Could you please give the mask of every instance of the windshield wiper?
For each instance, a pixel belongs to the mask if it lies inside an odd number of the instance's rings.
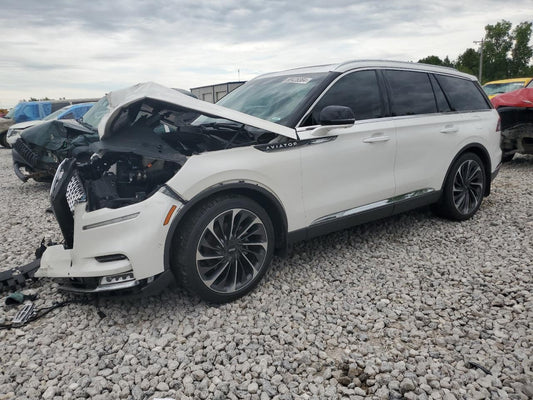
[[[245,125],[246,124],[233,123],[213,122],[211,123],[201,124],[200,126],[204,127],[213,128],[224,128],[232,130],[243,130]]]

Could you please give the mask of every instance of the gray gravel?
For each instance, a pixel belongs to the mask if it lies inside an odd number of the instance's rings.
[[[435,218],[427,208],[295,245],[286,259],[276,259],[271,270],[253,293],[233,303],[216,307],[203,303],[173,286],[158,296],[137,301],[118,299],[91,300],[90,304],[71,304],[16,330],[0,330],[0,399],[155,399],[366,399],[533,399],[533,187],[533,156],[521,156],[503,167],[490,195],[474,219],[458,224]],[[31,181],[23,185],[12,173],[9,150],[0,148],[0,263],[2,270],[28,262],[42,237],[60,239],[59,230],[52,215],[46,213],[48,185]],[[51,281],[41,280],[25,291],[38,294],[37,307],[44,307],[65,298]],[[1,304],[0,319],[9,322],[16,311]]]

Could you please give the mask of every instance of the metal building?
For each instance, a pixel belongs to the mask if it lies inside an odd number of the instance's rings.
[[[234,82],[230,82],[212,85],[193,88],[190,89],[191,91],[198,99],[206,101],[211,103],[215,103],[227,94],[234,90],[246,82],[244,81],[236,81]]]

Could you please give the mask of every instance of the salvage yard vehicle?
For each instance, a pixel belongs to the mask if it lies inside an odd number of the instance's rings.
[[[24,182],[31,178],[37,181],[51,181],[59,164],[62,160],[75,154],[78,148],[83,148],[94,142],[99,140],[97,129],[98,123],[103,116],[110,111],[108,94],[95,104],[78,120],[50,120],[28,128],[23,131],[13,145],[12,153],[14,173]]]
[[[483,89],[491,100],[496,96],[506,93],[521,89],[525,87],[532,82],[533,78],[529,77],[530,78],[513,78],[494,81],[488,82],[482,86]]]
[[[51,181],[60,162],[66,158],[76,154],[80,157],[85,154],[86,146],[99,140],[97,127],[101,119],[119,103],[123,97],[123,89],[108,93],[101,99],[81,118],[74,120],[48,120],[38,126],[25,129],[13,144],[13,168],[18,178],[25,182],[31,178],[37,181]],[[196,98],[191,92],[181,89],[175,88],[175,90],[192,97]]]
[[[51,186],[51,203],[65,242],[45,249],[37,276],[59,279],[64,290],[88,293],[112,291],[147,291],[169,283],[173,274],[183,286],[206,301],[219,303],[237,299],[254,288],[266,272],[274,254],[285,254],[288,244],[432,203],[437,214],[460,222],[476,214],[499,169],[501,159],[499,117],[474,77],[449,68],[390,61],[353,61],[340,64],[301,68],[258,76],[214,104],[200,101],[153,83],[140,84],[123,92],[123,101],[102,119],[97,129],[101,140],[90,145],[90,155],[65,159],[58,168]]]
[[[46,100],[40,101],[20,102],[8,112],[5,116],[0,118],[0,145],[6,147],[10,147],[7,141],[6,136],[9,127],[17,123],[42,119],[48,115],[67,105],[80,103],[97,101],[99,99],[67,99],[63,100]]]
[[[516,153],[529,154],[533,154],[533,80],[526,88],[500,95],[490,100],[499,113],[501,120],[501,127],[502,135],[501,139],[502,157],[503,162],[507,162],[511,161]]]
[[[19,138],[22,131],[32,126],[38,125],[44,122],[54,120],[59,120],[72,119],[76,120],[82,117],[95,103],[93,102],[87,102],[78,104],[68,105],[56,111],[40,120],[35,120],[17,123],[9,127],[6,136],[7,143],[12,147],[18,138]]]

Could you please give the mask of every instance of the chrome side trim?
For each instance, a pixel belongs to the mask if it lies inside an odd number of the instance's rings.
[[[384,206],[394,204],[406,200],[412,199],[428,193],[434,192],[436,190],[429,188],[426,188],[407,193],[402,195],[391,197],[391,198],[368,204],[347,210],[321,217],[315,220],[311,224],[311,226],[322,223],[327,221],[331,221],[336,219],[345,217],[367,211],[379,208]]]
[[[131,214],[111,219],[100,222],[95,223],[86,225],[81,228],[85,230],[96,228],[113,224],[133,219],[140,215],[140,211],[135,213]]]

